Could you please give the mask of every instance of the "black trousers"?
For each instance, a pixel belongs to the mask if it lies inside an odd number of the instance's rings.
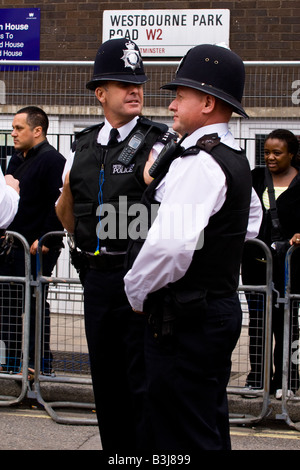
[[[151,325],[147,325],[146,346],[145,350],[148,400],[153,436],[152,451],[174,451],[178,452],[194,450],[227,450],[231,448],[229,430],[229,418],[226,388],[230,377],[232,352],[240,335],[242,314],[238,296],[228,298],[209,300],[207,310],[191,316],[183,314],[175,320],[173,334],[169,339],[157,341],[155,331]],[[158,316],[160,307],[158,304],[157,310]]]
[[[144,416],[143,412],[145,385],[144,366],[144,337],[146,317],[133,312],[125,296],[123,278],[125,274],[123,270],[110,270],[102,271],[94,269],[88,269],[85,276],[84,287],[85,326],[90,358],[91,370],[98,422],[102,444],[104,451],[119,450],[128,451],[136,449],[142,450],[141,446],[145,441],[144,434]]]

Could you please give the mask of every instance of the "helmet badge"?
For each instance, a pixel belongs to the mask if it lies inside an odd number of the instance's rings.
[[[131,67],[133,71],[136,69],[141,67],[141,64],[140,66],[142,60],[138,50],[134,50],[135,46],[133,43],[129,42],[125,44],[127,48],[127,50],[123,50],[123,56],[120,58],[124,61],[125,67]]]

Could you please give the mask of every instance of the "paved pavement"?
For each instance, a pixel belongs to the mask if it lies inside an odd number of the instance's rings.
[[[21,404],[10,406],[0,406],[0,450],[15,450],[78,451],[82,450],[89,451],[102,449],[97,425],[61,424],[55,421],[49,414],[35,399],[26,397]],[[276,419],[277,415],[281,413],[281,402],[272,399],[270,403],[269,415],[260,422],[246,425],[240,424],[231,425],[232,450],[300,450],[300,432],[292,428],[283,420]],[[66,384],[55,385],[56,390],[54,395],[53,384],[43,384],[45,400],[78,400],[79,396],[87,403],[92,397],[92,392],[90,386],[73,386]],[[231,414],[242,416],[259,416],[263,402],[260,398],[248,399],[230,395],[229,400]],[[91,409],[86,410],[82,409],[74,410],[61,408],[56,411],[59,416],[65,418],[76,416],[80,419],[95,419],[95,412]],[[289,405],[289,413],[295,422],[300,420],[300,407],[298,403]],[[11,395],[13,387],[19,388],[15,381],[0,381],[0,392],[3,397],[3,386]]]
[[[0,440],[1,450],[17,450],[70,451],[95,451],[102,449],[97,426],[64,425],[56,423],[44,410],[33,407],[19,407],[17,408],[0,408]],[[290,428],[284,423],[270,421],[269,423],[265,423],[254,426],[231,426],[232,451],[241,450],[251,451],[256,450],[300,450],[300,433]]]
[[[271,451],[269,450],[283,451],[300,450],[300,432],[292,429],[282,422],[276,421],[270,421],[254,426],[241,426],[243,427],[235,426],[231,426],[231,439],[233,451],[255,451],[260,450]]]
[[[16,408],[0,408],[0,446],[1,450],[53,450],[59,451],[66,450],[102,450],[98,429],[96,426],[65,425],[56,423],[44,410],[34,407],[20,407]]]

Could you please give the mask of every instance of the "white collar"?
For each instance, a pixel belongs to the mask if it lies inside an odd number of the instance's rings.
[[[195,145],[199,138],[200,138],[207,134],[218,133],[221,139],[227,135],[229,131],[228,124],[226,123],[217,123],[219,124],[215,124],[202,127],[195,130],[192,134],[188,135],[184,141],[182,143],[183,148],[187,148]]]
[[[102,145],[107,145],[109,139],[109,135],[112,128],[111,124],[108,122],[106,118],[105,117],[105,122],[103,127],[100,130],[98,136],[97,142],[101,144]],[[118,129],[120,136],[118,139],[119,141],[123,141],[129,134],[136,125],[139,116],[136,116],[136,117]]]
[[[208,134],[217,133],[221,140],[221,142],[234,149],[239,150],[241,149],[238,143],[230,132],[228,123],[218,123],[202,127],[196,130],[190,135],[182,142],[182,147],[187,148],[196,145],[198,139]]]

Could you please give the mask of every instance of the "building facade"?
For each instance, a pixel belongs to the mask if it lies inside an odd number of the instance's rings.
[[[300,52],[300,4],[293,0],[262,0],[190,1],[172,0],[171,9],[230,9],[230,47],[246,61],[283,60],[298,60]],[[41,8],[41,25],[40,60],[94,60],[95,52],[102,40],[102,23],[104,10],[157,10],[166,8],[166,3],[160,0],[127,2],[108,0],[99,1],[95,0],[79,0],[78,2],[62,0],[42,0],[38,2],[23,0],[0,0],[0,8]]]
[[[0,71],[0,146],[3,154],[7,153],[6,147],[11,145],[9,134],[13,114],[21,107],[31,104],[42,106],[50,116],[50,139],[65,154],[69,151],[71,136],[77,131],[102,119],[101,110],[93,94],[84,87],[92,74],[92,63],[103,36],[103,15],[106,10],[120,11],[166,11],[164,2],[156,0],[150,1],[132,1],[128,2],[105,0],[101,2],[90,0],[74,2],[63,0],[31,2],[24,0],[0,0],[0,18],[2,8],[39,8],[41,17],[40,26],[40,60],[52,62],[33,71],[21,71],[17,66],[13,69]],[[297,62],[300,50],[300,5],[294,1],[268,0],[184,1],[175,0],[171,4],[172,10],[205,10],[212,13],[218,9],[225,9],[230,11],[229,47],[241,56],[246,65],[246,84],[243,104],[251,118],[246,121],[234,115],[231,124],[232,131],[246,148],[252,167],[260,163],[260,143],[263,136],[276,127],[286,127],[300,135],[299,116],[300,90],[300,66]],[[172,120],[168,108],[171,94],[160,90],[160,86],[171,79],[182,56],[144,58],[150,80],[145,87],[145,103],[144,114],[151,118],[171,124]]]

